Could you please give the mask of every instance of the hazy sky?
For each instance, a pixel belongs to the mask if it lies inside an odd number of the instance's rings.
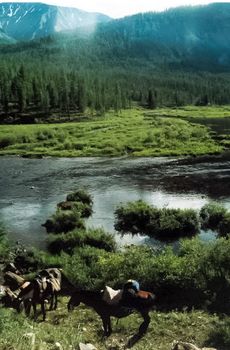
[[[74,7],[88,11],[99,12],[106,14],[112,17],[117,18],[136,13],[140,12],[155,11],[161,11],[168,8],[180,6],[185,5],[198,5],[207,4],[213,2],[222,2],[224,1],[192,0],[133,0],[46,0],[48,1],[36,0],[27,1],[19,0],[0,0],[0,2],[40,2],[71,7]]]

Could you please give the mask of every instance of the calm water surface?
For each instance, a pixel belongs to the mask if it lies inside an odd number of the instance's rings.
[[[26,159],[15,157],[0,157],[0,219],[5,225],[8,230],[12,240],[19,240],[24,244],[39,247],[44,247],[47,236],[45,229],[40,225],[50,216],[54,213],[58,202],[64,200],[68,193],[80,187],[84,187],[92,194],[94,202],[94,213],[87,223],[88,227],[103,227],[110,232],[114,232],[114,211],[118,204],[141,199],[158,207],[191,208],[198,209],[210,200],[217,200],[225,206],[230,209],[230,153],[223,156],[205,157],[189,159],[157,158],[140,158],[136,159],[124,158],[78,158],[70,159],[62,158]],[[123,245],[129,243],[153,243],[156,241],[141,237],[132,237],[128,235],[122,238],[119,234],[115,234],[119,244]],[[212,231],[201,234],[204,239],[211,239],[213,235]]]

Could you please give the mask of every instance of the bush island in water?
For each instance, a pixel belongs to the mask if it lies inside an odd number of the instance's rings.
[[[199,219],[198,214],[195,210],[189,209],[172,209],[166,208],[160,209],[149,205],[142,201],[137,201],[135,202],[131,202],[116,209],[115,214],[115,229],[122,232],[130,232],[133,234],[139,233],[162,240],[174,240],[182,236],[191,236],[199,232]]]

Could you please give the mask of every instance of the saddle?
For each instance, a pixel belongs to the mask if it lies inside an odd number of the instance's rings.
[[[152,293],[147,291],[139,290],[136,294],[136,295],[138,298],[146,300],[147,299],[151,298],[151,299],[153,298],[153,294]]]
[[[106,286],[104,290],[102,292],[102,300],[104,300],[107,304],[111,305],[115,305],[119,304],[120,300],[122,299],[123,291],[119,289],[120,290],[115,290],[112,288],[108,286]]]

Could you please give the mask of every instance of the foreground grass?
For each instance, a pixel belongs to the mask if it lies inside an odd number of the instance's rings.
[[[48,317],[47,321],[43,323],[34,322],[23,315],[16,314],[14,310],[5,309],[1,309],[0,332],[0,350],[10,349],[21,350],[31,350],[31,338],[24,334],[31,333],[35,333],[35,349],[52,350],[57,349],[55,343],[59,342],[63,348],[63,350],[78,349],[79,342],[88,343],[92,343],[97,349],[104,350],[124,349],[125,345],[138,328],[142,320],[138,314],[134,314],[117,322],[114,318],[112,322],[113,331],[112,335],[106,340],[102,338],[101,321],[94,311],[84,306],[79,307],[69,314],[66,309],[67,299],[63,298],[59,304],[58,310],[47,313]],[[133,348],[137,350],[170,350],[173,340],[177,340],[191,342],[201,346],[218,346],[218,349],[223,350],[229,349],[229,344],[224,338],[217,334],[217,330],[227,324],[227,320],[220,320],[217,316],[198,311],[186,312],[170,312],[166,313],[153,311],[151,314],[151,321],[149,329],[147,333]]]
[[[74,123],[59,124],[27,125],[0,125],[0,155],[7,155],[48,156],[74,157],[83,156],[119,156],[123,155],[140,156],[159,156],[182,155],[197,155],[218,153],[224,151],[224,144],[219,142],[213,138],[208,128],[200,125],[191,123],[185,119],[178,118],[178,112],[174,113],[176,110],[160,109],[155,111],[150,115],[144,110],[132,109],[134,110],[124,110],[118,116],[111,112],[107,113],[103,118]],[[212,115],[215,111],[206,108],[204,112],[200,108],[195,110],[197,114],[201,113]],[[190,110],[183,109],[183,114],[190,116]],[[228,113],[223,108],[221,117]]]

